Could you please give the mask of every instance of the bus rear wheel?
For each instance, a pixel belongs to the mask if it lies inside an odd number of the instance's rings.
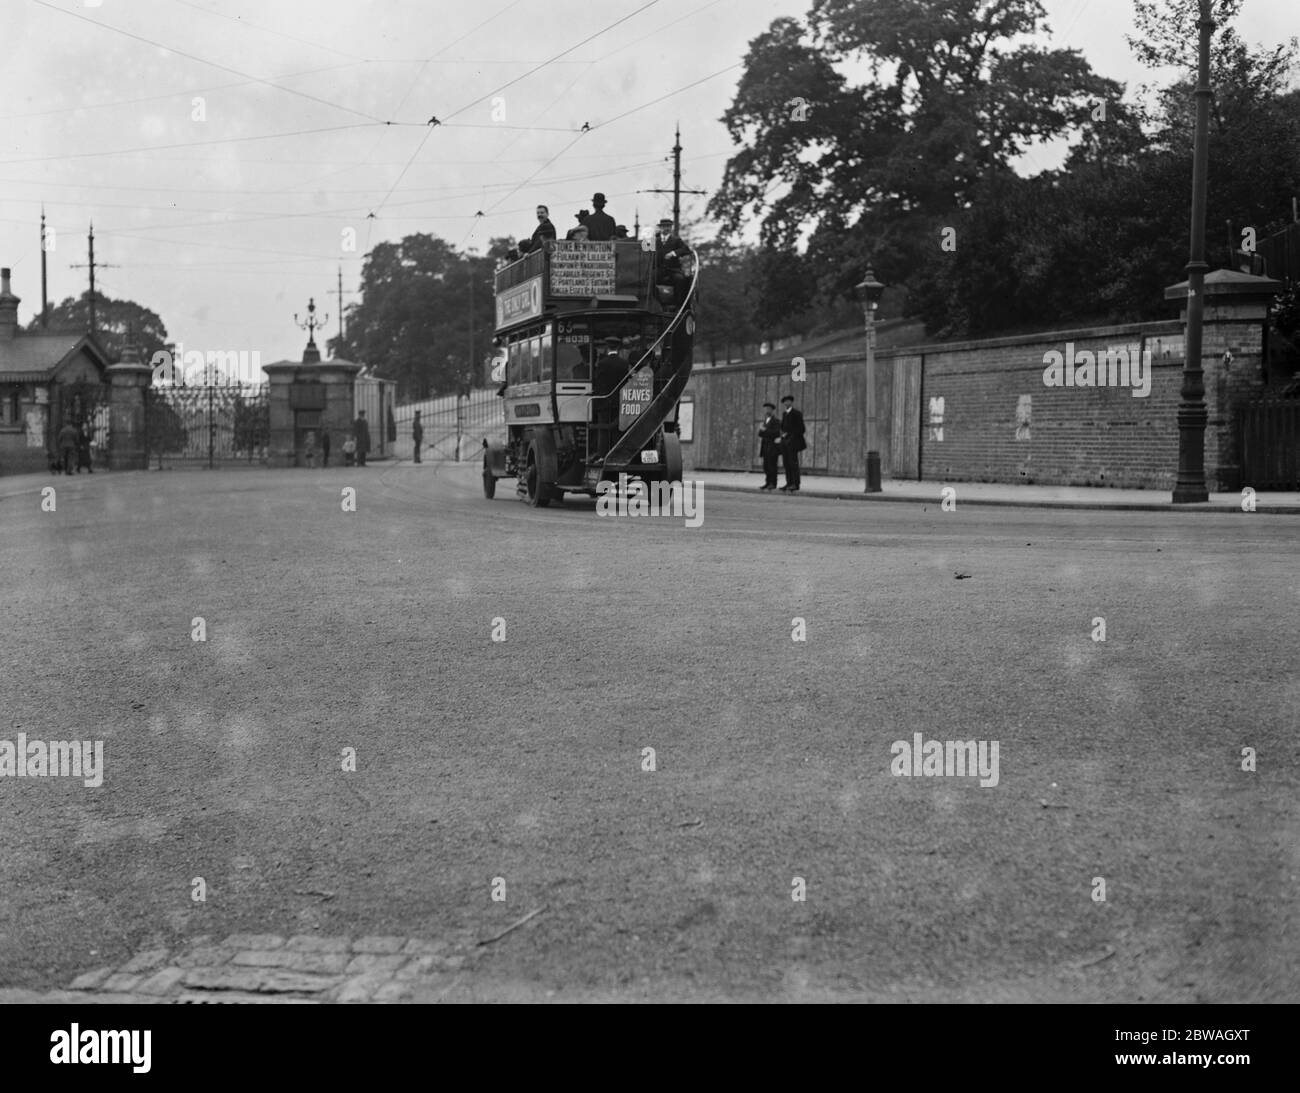
[[[666,433],[662,433],[663,445],[664,479],[669,482],[680,482],[682,478],[683,468],[680,439],[676,433]]]
[[[533,437],[529,444],[525,468],[525,480],[526,498],[530,507],[548,507],[555,494],[554,484],[556,476],[556,456],[553,442],[548,435],[542,434]]]

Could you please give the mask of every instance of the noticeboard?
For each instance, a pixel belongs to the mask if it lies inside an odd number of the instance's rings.
[[[631,376],[620,390],[619,413],[618,428],[620,432],[630,427],[651,402],[652,396],[653,374],[649,368],[643,368]]]
[[[587,297],[616,293],[615,245],[613,241],[591,242],[557,241],[550,256],[550,270],[549,293],[553,296]]]

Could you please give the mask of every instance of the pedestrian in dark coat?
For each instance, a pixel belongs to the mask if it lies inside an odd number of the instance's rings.
[[[323,461],[321,466],[328,466],[331,442],[328,430],[322,430],[321,435],[321,444]]]
[[[413,446],[414,453],[413,460],[416,463],[422,463],[420,452],[424,433],[422,424],[420,419],[421,415],[420,411],[415,411],[412,428]]]
[[[620,354],[621,340],[613,335],[605,339],[605,351],[596,363],[593,376],[594,416],[597,424],[607,426],[600,435],[604,441],[612,442],[614,429],[609,427],[616,426],[618,414],[618,399],[617,392],[628,371],[628,361]]]
[[[84,466],[88,473],[93,474],[92,451],[91,445],[92,433],[89,424],[84,422],[78,436],[77,457],[77,473],[79,474]]]
[[[786,483],[781,489],[784,492],[798,492],[800,484],[800,470],[798,456],[807,446],[805,436],[805,424],[801,412],[794,408],[794,396],[787,395],[782,398],[783,411],[780,425],[782,449]]]
[[[77,429],[69,421],[61,427],[58,436],[58,443],[62,465],[65,474],[70,475],[74,474],[74,462],[79,439]]]
[[[778,460],[781,449],[780,441],[781,425],[776,416],[776,405],[769,402],[763,404],[765,417],[758,434],[760,439],[760,451],[766,483],[760,487],[761,491],[774,491],[777,487]]]
[[[359,467],[366,465],[366,457],[370,449],[370,437],[368,425],[365,416],[365,410],[359,412],[354,424],[354,433],[356,440],[356,460]]]
[[[597,193],[593,195],[592,201],[595,211],[591,213],[585,222],[588,228],[589,240],[594,241],[607,241],[615,238],[616,224],[613,218],[604,211],[606,200],[604,193]]]

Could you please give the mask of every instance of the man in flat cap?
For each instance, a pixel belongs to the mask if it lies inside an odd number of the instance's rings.
[[[765,483],[759,491],[774,491],[777,487],[778,458],[780,453],[780,445],[781,425],[776,416],[776,405],[766,401],[763,406],[765,416],[759,430],[760,450],[765,478]]]
[[[783,409],[780,426],[781,434],[781,444],[786,480],[786,484],[780,488],[782,492],[798,492],[800,484],[799,452],[806,450],[805,425],[801,412],[794,408],[794,397],[786,394],[781,400]]]
[[[597,193],[593,194],[592,201],[595,211],[590,214],[586,221],[590,241],[605,241],[612,240],[615,236],[616,224],[613,218],[604,211],[606,200],[604,193]]]

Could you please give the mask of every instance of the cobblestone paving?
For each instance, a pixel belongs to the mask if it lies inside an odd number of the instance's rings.
[[[108,966],[81,973],[65,989],[41,995],[31,992],[5,1001],[182,1003],[384,1003],[441,1001],[473,965],[482,951],[473,936],[461,935],[435,941],[393,936],[340,936],[236,934],[217,942],[210,936],[193,937],[179,950],[152,949],[139,952],[118,967]]]

